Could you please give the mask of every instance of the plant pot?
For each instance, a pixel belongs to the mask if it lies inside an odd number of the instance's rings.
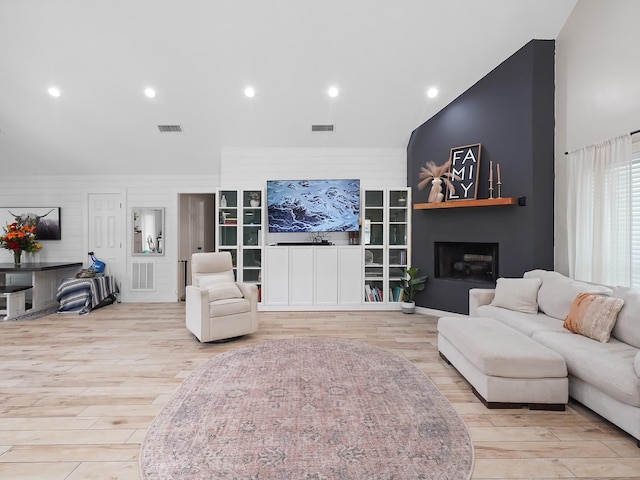
[[[408,314],[413,314],[415,311],[415,303],[414,301],[408,302],[409,301],[404,301],[402,302],[401,303],[401,309],[403,313]]]

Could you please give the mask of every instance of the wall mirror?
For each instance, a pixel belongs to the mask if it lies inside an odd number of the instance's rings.
[[[133,225],[133,233],[132,238],[133,244],[132,249],[133,255],[164,255],[164,208],[135,207],[132,209]]]

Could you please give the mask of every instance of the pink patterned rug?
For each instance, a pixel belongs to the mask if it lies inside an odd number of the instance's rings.
[[[428,377],[408,361],[382,349],[361,343],[335,339],[292,339],[266,342],[226,352],[206,362],[189,375],[149,428],[141,448],[140,467],[142,480],[202,480],[206,479],[245,480],[272,479],[285,480],[382,479],[469,479],[473,468],[473,447],[465,424]]]

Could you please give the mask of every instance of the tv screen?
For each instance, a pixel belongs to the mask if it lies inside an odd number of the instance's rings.
[[[267,180],[268,223],[270,232],[340,232],[357,231],[359,227],[360,201],[360,179],[326,179],[324,180]]]

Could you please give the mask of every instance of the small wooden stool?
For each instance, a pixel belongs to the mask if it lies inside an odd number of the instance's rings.
[[[25,313],[26,299],[25,294],[27,290],[31,289],[32,285],[0,285],[0,294],[6,298],[6,310],[0,310],[0,314],[2,313],[6,314],[3,320],[7,320]]]

